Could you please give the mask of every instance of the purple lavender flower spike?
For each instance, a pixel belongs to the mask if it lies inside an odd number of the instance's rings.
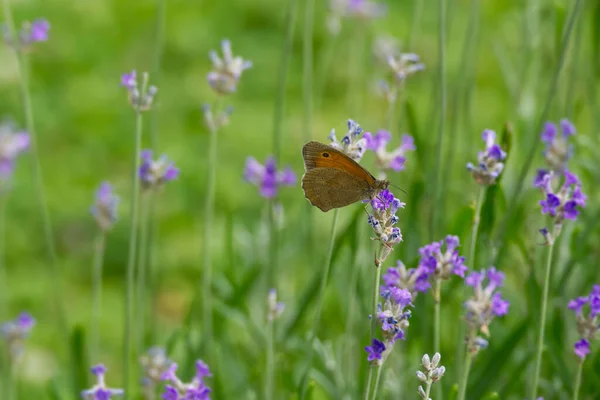
[[[543,129],[541,136],[541,140],[547,144],[552,143],[552,142],[555,138],[558,132],[557,126],[553,123],[549,122],[546,122]]]
[[[570,121],[565,118],[560,121],[560,125],[563,136],[567,137],[570,136],[575,135],[576,131],[574,124]]]
[[[583,360],[587,354],[591,353],[590,342],[595,339],[600,332],[600,325],[598,322],[598,315],[600,315],[600,285],[594,285],[588,296],[581,296],[568,302],[568,308],[575,313],[577,330],[579,334],[580,340],[575,343],[574,350],[575,354]]]
[[[382,171],[391,170],[398,172],[405,169],[406,157],[407,152],[415,150],[414,140],[410,135],[404,134],[402,140],[402,145],[391,151],[387,151],[386,147],[392,138],[391,134],[385,130],[379,130],[374,136],[369,132],[364,134],[367,149],[375,152],[377,165]]]
[[[493,295],[492,300],[492,312],[497,316],[502,316],[508,314],[509,302],[501,298],[501,293],[497,292]]]
[[[262,197],[269,199],[275,197],[280,186],[292,186],[296,184],[296,174],[288,167],[282,171],[277,171],[274,157],[269,157],[266,161],[264,166],[261,164],[253,157],[247,157],[244,173],[244,179],[248,182],[258,186]]]
[[[92,367],[91,371],[96,377],[97,382],[92,388],[85,390],[81,392],[81,397],[85,400],[109,400],[113,398],[113,396],[120,396],[124,394],[124,389],[114,389],[106,387],[105,378],[106,369],[103,364],[99,364]]]
[[[365,349],[368,355],[368,361],[370,362],[376,360],[381,360],[382,356],[382,354],[386,349],[386,348],[385,344],[377,339],[373,339],[372,341],[372,345],[370,346],[366,346]]]
[[[434,242],[420,248],[419,251],[421,258],[419,262],[419,268],[426,273],[429,279],[440,279],[445,280],[449,279],[452,274],[463,277],[468,269],[464,264],[465,258],[459,255],[457,248],[460,244],[457,236],[448,235],[444,241]],[[446,247],[443,252],[442,249],[444,243]]]
[[[342,152],[357,162],[359,162],[367,149],[367,140],[371,137],[363,135],[363,130],[357,122],[349,118],[347,121],[348,131],[339,142],[336,136],[335,129],[332,129],[328,137],[331,147]]]
[[[197,371],[195,376],[190,383],[183,383],[175,374],[175,369],[171,368],[169,372],[165,377],[165,380],[169,380],[170,384],[166,385],[162,397],[165,400],[210,400],[210,394],[211,390],[205,385],[204,378],[212,376],[207,365],[203,361],[199,360],[196,363],[196,367]]]
[[[575,134],[576,130],[575,126],[567,119],[562,119],[560,122],[560,128],[561,134],[559,134],[559,130],[555,123],[548,122],[546,123],[541,134],[541,139],[545,145],[544,154],[546,161],[551,170],[561,174],[567,166],[568,160],[571,158],[573,151],[572,147],[569,143],[569,138]]]
[[[494,184],[504,169],[504,160],[506,159],[507,155],[500,147],[499,145],[495,143],[496,137],[495,131],[487,129],[482,134],[482,139],[484,140],[486,148],[485,151],[478,153],[478,158],[477,165],[470,163],[467,164],[467,170],[470,171],[473,177],[478,184],[486,186]]]
[[[103,182],[98,189],[96,193],[95,203],[90,209],[91,213],[95,218],[99,228],[104,232],[109,231],[115,224],[118,218],[117,209],[119,202],[119,197],[114,194],[112,185],[107,182]]]
[[[28,38],[28,42],[31,43],[36,42],[47,41],[49,37],[50,23],[45,19],[37,19],[31,23],[30,34]]]
[[[245,60],[241,57],[234,57],[231,48],[231,42],[228,40],[221,40],[223,58],[220,58],[216,51],[210,51],[209,57],[213,65],[213,70],[207,76],[207,80],[212,89],[219,95],[225,95],[233,93],[237,90],[237,86],[244,71],[252,67],[252,62]]]
[[[400,228],[395,226],[399,220],[395,213],[400,209],[404,207],[404,203],[394,197],[392,193],[386,189],[381,192],[376,198],[371,201],[372,213],[368,215],[367,220],[376,235],[375,239],[380,241],[381,245],[379,258],[377,262],[381,263],[387,258],[395,245],[402,241],[402,234]]]
[[[173,162],[168,159],[166,155],[162,155],[159,159],[153,161],[153,154],[151,150],[142,150],[140,156],[142,161],[138,173],[140,179],[144,190],[155,189],[161,188],[167,182],[177,179],[179,175],[179,169],[175,166]]]
[[[23,354],[25,342],[36,322],[34,318],[27,312],[23,312],[14,320],[5,322],[0,325],[0,335],[6,343],[11,362],[16,362],[20,357]]]

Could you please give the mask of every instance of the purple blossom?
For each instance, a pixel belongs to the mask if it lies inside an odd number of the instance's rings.
[[[137,88],[137,74],[136,70],[132,70],[131,72],[122,74],[121,77],[121,85],[129,90],[133,90],[133,89]]]
[[[388,66],[395,78],[397,84],[401,84],[410,76],[425,69],[425,65],[420,62],[420,57],[414,53],[401,53],[400,55],[388,57]]]
[[[464,304],[466,312],[466,319],[474,334],[470,336],[468,346],[473,352],[477,352],[482,349],[477,340],[476,333],[480,331],[489,337],[489,326],[494,318],[506,315],[510,305],[508,301],[502,298],[501,293],[497,291],[504,284],[504,274],[494,267],[490,267],[487,271],[484,269],[480,271],[473,271],[465,278],[465,284],[473,288],[473,296],[467,300]]]
[[[213,70],[207,76],[207,80],[212,89],[219,95],[226,95],[235,92],[240,79],[244,71],[252,67],[252,62],[244,59],[238,56],[234,58],[231,47],[231,42],[228,40],[222,40],[221,44],[222,48],[222,58],[214,50],[209,53],[209,57],[213,65]]]
[[[545,198],[540,201],[542,214],[547,214],[551,215],[555,226],[560,226],[565,219],[571,220],[575,220],[580,213],[579,209],[585,207],[586,201],[586,197],[581,188],[581,183],[579,179],[576,175],[565,169],[563,172],[564,180],[563,184],[557,192],[553,188],[553,181],[554,171],[548,171],[540,170],[534,181],[534,185],[543,191]]]
[[[8,352],[12,361],[15,361],[23,354],[25,341],[29,336],[32,329],[35,325],[36,321],[28,312],[23,312],[18,315],[16,319],[0,324],[0,336],[3,338],[7,345]]]
[[[372,228],[376,236],[376,240],[380,241],[381,245],[381,249],[379,262],[383,262],[388,256],[395,245],[402,241],[402,234],[400,228],[395,226],[399,220],[395,213],[400,209],[404,207],[405,204],[395,197],[389,190],[385,189],[375,199],[371,201],[372,209],[372,214],[368,214],[367,221]]]
[[[261,196],[268,199],[275,197],[280,186],[293,186],[296,182],[296,174],[288,167],[281,171],[277,171],[275,159],[272,157],[267,158],[264,166],[261,164],[253,157],[247,157],[244,173],[244,178],[246,181],[259,186]]]
[[[96,383],[91,389],[85,390],[81,392],[81,397],[85,400],[110,400],[114,396],[120,396],[124,394],[124,389],[114,389],[106,387],[105,378],[106,369],[103,364],[99,364],[92,367],[91,370],[92,374],[96,376]]]
[[[406,159],[406,152],[415,150],[414,140],[412,136],[405,134],[403,135],[401,145],[391,152],[386,151],[386,146],[392,139],[391,134],[385,130],[379,130],[374,136],[369,132],[365,133],[363,137],[366,141],[367,149],[375,152],[376,156],[376,161],[379,168],[383,170],[393,170],[397,172],[404,170]]]
[[[463,277],[468,268],[464,264],[465,258],[459,255],[457,248],[459,244],[458,236],[448,235],[444,241],[434,242],[419,249],[421,257],[419,264],[419,268],[431,279],[441,279],[445,280],[450,278],[451,274]],[[442,247],[446,244],[446,249],[442,253]]]
[[[178,392],[176,388],[170,385],[165,385],[165,390],[161,397],[162,397],[163,400],[180,400],[179,392]]]
[[[550,168],[556,172],[561,172],[566,169],[568,160],[571,158],[573,152],[572,145],[568,144],[568,139],[576,133],[576,127],[567,119],[562,119],[560,122],[560,135],[557,125],[551,122],[546,122],[541,134],[541,140],[545,145],[544,154],[546,161]]]
[[[119,202],[119,197],[114,194],[112,185],[105,180],[96,191],[95,201],[94,205],[90,208],[90,212],[94,217],[100,229],[105,232],[111,229],[117,220],[118,216],[117,213],[117,209]]]
[[[163,375],[163,380],[168,381],[172,384],[170,385],[165,385],[165,389],[162,395],[163,400],[210,400],[210,394],[211,390],[205,385],[204,378],[212,376],[207,365],[201,360],[196,361],[196,374],[192,381],[188,383],[184,383],[177,377],[176,372],[177,366],[173,363],[169,369]]]
[[[122,74],[120,84],[127,89],[128,93],[129,101],[133,108],[138,112],[146,111],[152,108],[153,101],[158,91],[157,87],[153,85],[149,85],[149,73],[142,73],[142,81],[140,84],[136,70],[130,72]]]
[[[495,131],[487,129],[482,134],[482,139],[484,140],[486,147],[485,151],[478,153],[478,162],[476,167],[473,163],[467,163],[467,170],[471,172],[473,177],[478,184],[485,185],[490,185],[494,184],[499,176],[502,172],[504,167],[504,160],[506,159],[507,155],[500,147],[499,145],[495,143],[496,137]]]
[[[29,149],[30,143],[30,137],[28,133],[15,131],[11,124],[7,123],[0,124],[0,180],[7,181],[12,177],[16,159],[20,154]]]
[[[159,159],[155,160],[152,159],[154,153],[150,150],[144,150],[140,153],[142,161],[138,174],[142,184],[142,189],[150,189],[162,187],[167,182],[177,179],[179,175],[179,169],[175,166],[173,162],[168,159],[166,155],[162,155]]]
[[[590,353],[590,343],[587,339],[583,338],[579,340],[574,344],[574,351],[577,356],[582,359],[583,359],[587,356],[586,355]]]
[[[568,306],[568,308],[576,313],[576,315],[580,315],[582,312],[582,307],[589,303],[589,298],[587,297],[579,297],[577,298],[569,301]]]
[[[385,344],[377,339],[373,339],[372,341],[372,345],[370,346],[366,346],[365,349],[368,355],[368,361],[371,362],[375,360],[381,360],[382,356],[382,354],[386,349],[386,348]]]

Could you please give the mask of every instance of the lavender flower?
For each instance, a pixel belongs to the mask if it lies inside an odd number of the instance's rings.
[[[383,3],[379,3],[371,0],[330,0],[329,12],[327,20],[327,26],[329,31],[332,35],[336,35],[340,33],[342,19],[349,18],[353,18],[363,20],[370,20],[382,17],[386,14],[387,8]]]
[[[142,82],[139,82],[136,70],[132,70],[131,72],[121,75],[121,85],[127,89],[129,101],[133,108],[138,112],[146,111],[151,109],[155,96],[158,90],[156,86],[152,85],[148,85],[149,81],[149,77],[148,73],[142,73]]]
[[[264,166],[261,164],[253,157],[247,157],[244,173],[244,177],[246,181],[259,186],[261,196],[268,199],[273,198],[277,195],[277,191],[280,186],[291,186],[296,184],[296,175],[290,167],[286,167],[283,171],[277,171],[275,159],[272,157],[267,158]]]
[[[232,52],[230,40],[224,40],[221,42],[222,48],[223,58],[219,57],[216,51],[210,51],[209,57],[213,65],[213,70],[207,76],[208,83],[215,92],[220,95],[226,95],[235,92],[238,84],[243,72],[252,67],[252,62],[239,57],[234,57]]]
[[[397,83],[401,84],[410,76],[425,69],[425,65],[420,62],[420,58],[417,54],[411,53],[402,53],[397,56],[390,56],[387,61],[390,69],[394,76]]]
[[[445,373],[445,366],[438,366],[441,359],[440,353],[435,353],[431,359],[427,354],[423,354],[422,361],[423,371],[417,371],[416,375],[419,380],[427,385],[427,392],[429,392],[430,388],[433,383],[438,382],[442,378]],[[418,393],[421,398],[425,400],[430,400],[422,386],[418,386]]]
[[[221,128],[229,124],[229,119],[234,110],[232,106],[227,107],[217,115],[214,114],[209,104],[204,104],[202,107],[205,125],[210,132],[216,132]]]
[[[576,316],[577,331],[578,331],[580,338],[574,345],[574,353],[582,360],[591,352],[590,345],[591,341],[595,340],[600,332],[600,285],[594,285],[589,295],[584,297],[579,297],[573,300],[568,303],[568,308],[574,312]],[[584,312],[584,307],[589,311]]]
[[[382,358],[382,355],[386,348],[385,344],[377,339],[373,339],[371,347],[366,345],[365,350],[368,356],[368,361],[372,363],[379,363]]]
[[[4,123],[0,125],[0,181],[7,182],[12,178],[16,158],[23,152],[29,149],[30,143],[30,137],[28,133],[15,131],[10,123]]]
[[[270,289],[268,295],[268,315],[267,320],[270,322],[280,317],[283,312],[285,308],[285,303],[277,301],[277,293],[276,289]]]
[[[348,124],[348,131],[344,137],[339,141],[337,139],[335,133],[335,129],[332,129],[329,136],[330,146],[344,153],[357,162],[359,162],[366,150],[366,139],[360,137],[363,132],[363,130],[358,123],[351,119],[348,119],[347,126]]]
[[[171,366],[172,362],[167,356],[165,348],[159,347],[151,347],[145,354],[140,357],[140,361],[143,371],[143,376],[142,381],[144,397],[146,399],[154,399],[155,397],[156,388],[162,379],[163,374],[167,372]]]
[[[0,325],[0,334],[6,343],[10,357],[13,362],[17,361],[22,354],[23,353],[25,340],[29,337],[30,333],[36,322],[34,318],[28,312],[23,312],[14,320],[8,321]]]
[[[139,175],[142,185],[142,189],[150,189],[159,188],[167,182],[174,180],[179,176],[179,169],[175,167],[174,163],[168,159],[166,155],[162,155],[157,161],[152,159],[153,154],[151,150],[143,150],[141,153],[142,162],[139,169]]]
[[[114,396],[120,396],[124,394],[124,389],[114,389],[106,387],[105,378],[106,369],[103,364],[99,364],[91,368],[91,372],[96,376],[97,381],[95,385],[90,389],[82,391],[81,395],[84,400],[110,400]]]
[[[395,245],[402,241],[402,234],[400,228],[395,226],[400,219],[395,215],[397,211],[406,205],[394,196],[389,190],[385,189],[375,198],[370,202],[372,209],[372,213],[368,214],[368,224],[372,227],[376,237],[372,239],[378,240],[381,244],[379,256],[376,262],[380,264],[388,257]]]
[[[467,170],[471,172],[476,182],[481,185],[492,185],[503,171],[504,165],[503,161],[506,159],[507,154],[501,149],[499,145],[495,143],[496,137],[496,133],[492,130],[485,130],[482,135],[482,137],[486,145],[485,151],[479,152],[478,155],[478,165],[476,166],[469,162],[467,165]]]
[[[542,214],[548,214],[552,216],[553,230],[551,231],[545,227],[541,232],[548,244],[552,243],[560,233],[564,219],[575,220],[579,214],[579,209],[585,207],[587,196],[581,191],[581,183],[576,175],[565,169],[563,172],[564,178],[563,184],[556,193],[553,188],[553,183],[554,171],[539,170],[533,185],[543,190],[545,198],[539,202],[542,207]]]
[[[576,133],[576,130],[573,124],[567,119],[562,119],[560,122],[560,135],[557,126],[551,122],[546,122],[546,123],[541,134],[541,140],[545,143],[544,156],[549,167],[552,170],[559,173],[566,169],[568,160],[570,159],[573,153],[572,145],[568,144],[568,139]]]
[[[382,295],[394,287],[408,290],[413,300],[414,300],[418,292],[425,292],[430,286],[427,273],[421,269],[417,268],[413,268],[407,269],[402,261],[397,261],[397,266],[388,268],[387,272],[383,276],[384,284],[380,288]]]
[[[11,46],[16,50],[22,50],[27,48],[34,43],[47,41],[49,37],[50,23],[45,19],[37,19],[32,22],[27,21],[23,22],[21,30],[17,32],[18,36],[16,41],[12,36],[13,32],[9,32],[7,25],[0,25],[2,31],[3,39],[7,45]]]
[[[196,374],[190,383],[183,383],[176,375],[177,365],[176,363],[172,363],[166,372],[163,372],[162,379],[171,383],[171,385],[166,385],[165,390],[162,396],[163,400],[210,400],[210,395],[211,389],[205,385],[204,378],[212,376],[207,365],[201,360],[196,361]]]
[[[96,192],[95,204],[90,209],[91,213],[95,218],[99,228],[104,232],[109,231],[113,226],[117,220],[117,207],[119,203],[119,197],[114,194],[112,185],[107,182],[103,182]]]
[[[451,275],[455,275],[463,277],[468,268],[464,264],[465,258],[459,255],[457,248],[459,245],[459,238],[456,236],[448,235],[444,241],[434,242],[419,249],[421,257],[418,268],[420,274],[427,275],[429,280],[445,280],[450,279]],[[429,286],[422,284],[419,291],[426,291]],[[442,248],[445,242],[446,250],[442,252]]]
[[[490,337],[489,326],[495,317],[503,316],[508,314],[509,302],[503,299],[501,295],[497,290],[503,286],[504,278],[504,273],[496,270],[494,266],[486,270],[482,268],[481,272],[472,271],[465,280],[466,285],[471,286],[474,291],[473,296],[463,304],[466,311],[466,319],[470,329],[467,339],[467,350],[475,355],[478,351],[487,346],[487,340],[477,336],[477,332],[482,332],[486,337]],[[483,283],[487,280],[486,284]]]
[[[402,144],[394,150],[389,153],[386,149],[387,144],[391,141],[392,136],[387,130],[379,130],[374,136],[369,132],[365,133],[363,137],[366,141],[367,149],[375,152],[377,165],[382,170],[392,170],[398,172],[405,169],[406,157],[406,152],[415,150],[414,140],[412,136],[405,134],[402,137]]]

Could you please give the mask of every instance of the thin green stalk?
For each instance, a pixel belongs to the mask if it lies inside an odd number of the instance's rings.
[[[285,22],[286,29],[283,49],[280,62],[278,89],[275,99],[273,127],[273,154],[277,165],[279,165],[282,145],[283,128],[282,130],[285,105],[286,90],[289,65],[292,53],[293,39],[297,6],[297,0],[289,0],[286,13]]]
[[[429,399],[430,391],[431,391],[432,381],[430,380],[429,379],[426,385],[426,392],[425,390],[426,395],[425,398],[428,399]]]
[[[553,254],[554,242],[552,242],[548,247],[547,261],[544,279],[543,294],[541,306],[541,318],[536,351],[535,366],[530,398],[534,399],[536,398],[541,368],[542,355],[543,351],[546,319],[549,289],[550,284],[551,270]]]
[[[437,279],[435,284],[434,295],[434,353],[441,353],[440,348],[441,317],[441,280]],[[442,400],[442,388],[441,384],[436,386],[436,395],[437,399]]]
[[[580,360],[578,364],[578,368],[575,383],[573,395],[573,400],[578,400],[579,396],[579,393],[582,379],[583,363],[584,360]]]
[[[355,339],[354,332],[354,324],[357,305],[356,295],[359,277],[360,265],[358,258],[357,246],[353,246],[353,252],[354,250],[352,270],[350,276],[350,280],[348,296],[349,305],[348,314],[346,320],[345,334],[346,348],[352,348]],[[351,379],[354,368],[355,352],[346,352],[347,358],[344,363],[346,380],[346,385],[347,387],[355,382]],[[360,228],[355,235],[359,236]]]
[[[164,50],[166,9],[166,0],[156,0],[157,6],[155,26],[156,37],[155,38],[154,57],[151,75],[155,84],[160,86],[161,80],[161,63]],[[158,118],[159,108],[154,106],[151,111],[150,136],[152,149],[156,150],[158,146],[158,131],[159,133]]]
[[[276,287],[276,282],[275,278],[278,267],[278,240],[277,223],[275,214],[276,202],[276,198],[274,198],[269,200],[267,207],[269,231],[269,267],[267,281],[268,289]]]
[[[370,365],[366,384],[365,387],[365,391],[364,400],[369,400],[370,398],[370,392],[372,383],[373,375],[373,371],[375,367],[371,366]]]
[[[436,168],[435,170],[436,176],[434,188],[434,204],[430,224],[430,236],[435,238],[438,223],[439,213],[443,207],[441,203],[442,166],[443,144],[445,128],[447,102],[446,101],[446,75],[445,71],[446,57],[445,45],[446,41],[446,5],[445,0],[438,0],[439,17],[438,46],[439,70],[440,99],[439,108],[440,115],[436,151]]]
[[[381,264],[378,260],[375,263],[375,276],[373,292],[372,303],[372,309],[370,329],[370,339],[375,338],[375,333],[377,326],[377,317],[376,319],[377,312],[377,308],[379,301],[379,293],[380,285],[379,285],[381,277]]]
[[[91,356],[92,362],[97,362],[100,358],[100,324],[102,304],[102,292],[103,264],[105,248],[105,231],[99,230],[95,239],[94,246],[94,252],[92,278],[92,312],[91,335]]]
[[[397,102],[397,97],[401,95],[400,89],[399,91],[398,89],[395,97],[391,100],[393,101],[389,101],[388,108],[386,116],[386,124],[387,130],[391,133],[394,129],[395,127],[394,122],[394,118],[395,110]]]
[[[267,340],[266,369],[265,396],[265,400],[272,400],[273,398],[274,367],[274,326],[273,320],[269,320],[267,324]]]
[[[475,258],[476,252],[476,245],[480,220],[481,209],[485,196],[486,187],[480,185],[478,190],[478,194],[476,202],[472,228],[471,239],[469,250],[469,257],[466,262],[470,263],[472,268],[476,268],[476,262]]]
[[[363,73],[364,59],[364,55],[366,44],[366,37],[365,26],[359,22],[354,28],[355,37],[353,41],[349,43],[350,49],[349,75],[351,80],[349,85],[348,100],[348,108],[353,119],[358,119],[357,113],[361,108],[361,106],[364,78]]]
[[[140,156],[142,139],[143,123],[142,111],[136,110],[136,121],[134,147],[134,155],[132,175],[132,186],[130,208],[131,215],[130,234],[128,256],[128,261],[126,273],[126,286],[125,301],[126,307],[125,318],[124,341],[123,366],[123,382],[125,393],[125,400],[129,396],[130,390],[130,369],[132,338],[132,327],[134,315],[134,287],[137,241],[138,229],[140,181],[138,175],[140,164]]]
[[[8,319],[8,306],[9,298],[5,260],[5,245],[6,213],[6,203],[7,201],[5,193],[0,193],[0,321],[4,321]]]
[[[324,50],[323,49],[322,54],[318,59],[323,61],[319,65],[315,88],[315,108],[320,110],[324,98],[324,94],[329,70],[333,62],[338,41],[338,35],[328,35]]]
[[[467,384],[471,366],[473,358],[473,355],[467,348],[467,352],[463,369],[463,373],[459,385],[459,392],[457,400],[465,400],[466,388]]]
[[[145,319],[146,315],[145,302],[147,295],[146,291],[147,285],[147,280],[148,259],[150,252],[148,248],[149,244],[150,225],[152,218],[151,210],[153,193],[150,188],[150,190],[142,194],[141,207],[140,238],[140,243],[138,256],[137,275],[137,289],[136,293],[137,297],[137,319],[136,328],[137,356],[139,357],[145,349]]]
[[[383,367],[384,366],[380,364],[375,367],[376,369],[376,376],[373,389],[372,399],[375,400],[377,399],[377,395],[379,384],[380,379]]]
[[[209,135],[208,152],[208,171],[204,218],[203,246],[202,247],[204,253],[202,283],[203,307],[203,312],[204,348],[209,351],[213,335],[213,325],[212,292],[211,288],[212,276],[212,268],[211,245],[215,196],[216,175],[216,171],[218,167],[218,129],[210,129]],[[218,96],[212,111],[214,116],[218,116],[220,112],[221,96]]]
[[[300,384],[300,399],[303,400],[305,398],[308,381],[308,377],[312,366],[312,362],[314,355],[314,342],[317,336],[321,318],[321,313],[325,295],[325,292],[331,267],[331,264],[335,242],[337,223],[339,212],[339,208],[334,210],[334,211],[330,234],[330,239],[327,257],[319,289],[319,298],[316,307],[315,315],[308,342],[309,342],[309,352],[307,366]]]
[[[62,293],[61,272],[58,263],[56,249],[44,186],[41,165],[39,155],[37,137],[35,129],[33,110],[29,85],[29,72],[27,58],[21,49],[16,50],[17,61],[20,77],[20,85],[25,117],[26,128],[30,136],[30,151],[32,159],[32,167],[37,196],[42,215],[43,231],[46,247],[49,269],[50,279],[52,283],[55,306],[57,311],[59,328],[66,344],[69,334],[68,326],[62,297]],[[5,19],[10,37],[16,38],[16,32],[9,0],[3,0],[4,7]]]
[[[509,202],[502,224],[494,241],[498,243],[504,243],[504,237],[507,232],[507,225],[516,207],[518,199],[531,166],[537,152],[540,140],[539,132],[543,124],[547,119],[555,96],[557,91],[560,75],[566,60],[571,36],[573,30],[576,22],[578,21],[580,12],[583,7],[584,0],[576,0],[576,2],[567,23],[562,39],[559,59],[551,81],[545,104],[539,119],[536,124],[534,142],[526,157],[523,165],[517,179],[514,192]],[[497,253],[496,258],[493,264],[497,265],[507,246],[501,246]]]
[[[419,26],[421,19],[423,8],[425,1],[423,0],[416,0],[414,6],[412,18],[412,22],[409,36],[407,42],[407,47],[409,51],[413,50],[414,39],[418,32]]]

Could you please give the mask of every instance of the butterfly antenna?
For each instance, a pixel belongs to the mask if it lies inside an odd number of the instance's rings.
[[[396,188],[404,193],[408,196],[408,192],[407,192],[403,189],[391,183],[390,184],[391,186],[395,188]]]

